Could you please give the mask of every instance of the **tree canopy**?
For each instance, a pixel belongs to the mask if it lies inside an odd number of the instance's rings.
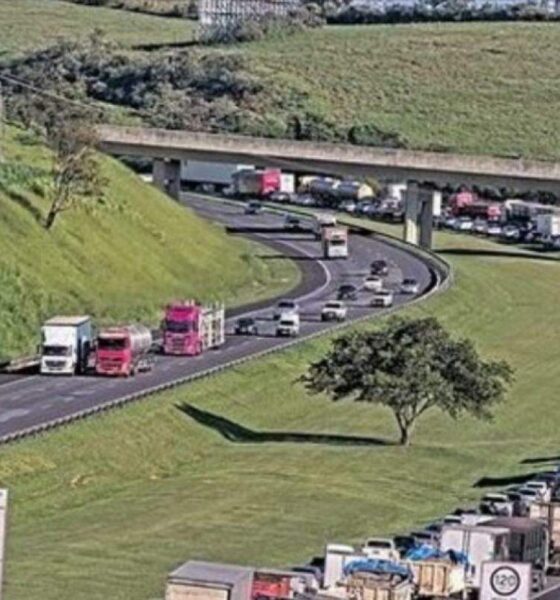
[[[504,399],[508,384],[512,381],[513,371],[505,361],[485,361],[478,354],[472,342],[466,339],[454,339],[435,318],[407,319],[393,318],[384,329],[343,335],[334,340],[331,348],[323,358],[311,364],[302,379],[311,394],[325,393],[335,401],[347,399],[385,406],[393,412],[400,432],[400,443],[408,446],[413,428],[418,418],[429,410],[437,408],[455,419],[466,412],[480,419],[491,419],[493,407]]]

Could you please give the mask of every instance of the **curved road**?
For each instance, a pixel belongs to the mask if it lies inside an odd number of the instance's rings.
[[[129,395],[148,390],[269,349],[289,344],[290,340],[273,337],[274,325],[271,316],[271,301],[228,312],[226,344],[221,348],[196,357],[172,357],[158,356],[154,370],[130,379],[86,377],[44,377],[38,375],[0,379],[0,441],[6,441],[7,437],[35,428],[58,419],[68,418],[81,412],[105,405]],[[422,293],[432,285],[433,274],[421,260],[406,251],[372,238],[356,235],[350,236],[350,258],[344,261],[321,261],[320,245],[310,233],[289,233],[282,230],[283,220],[281,215],[267,212],[256,216],[245,216],[241,207],[196,198],[185,195],[184,202],[202,216],[222,223],[270,246],[297,261],[302,270],[302,282],[290,296],[299,300],[301,313],[301,335],[304,336],[328,329],[332,324],[322,323],[319,318],[320,307],[326,300],[334,298],[336,290],[341,283],[360,284],[374,259],[385,258],[390,266],[390,273],[386,279],[387,287],[397,288],[403,277],[413,277],[419,281]],[[246,337],[230,335],[237,314],[249,314],[260,320],[259,337]],[[349,321],[380,311],[368,306],[369,293],[361,292],[357,301],[349,303]],[[395,294],[395,304],[400,305],[410,301],[413,297]]]

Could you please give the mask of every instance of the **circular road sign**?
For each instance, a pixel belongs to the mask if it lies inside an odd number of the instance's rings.
[[[506,566],[502,566],[497,568],[491,575],[490,580],[490,584],[493,591],[500,596],[511,596],[520,588],[521,582],[521,578],[517,571],[510,567]]]

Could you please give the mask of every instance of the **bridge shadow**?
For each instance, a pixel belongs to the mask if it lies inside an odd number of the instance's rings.
[[[378,438],[316,433],[273,431],[255,431],[219,415],[200,409],[187,403],[175,405],[178,410],[205,427],[213,430],[230,442],[241,443],[289,443],[312,444],[349,447],[366,446],[382,446],[395,445],[390,441]]]
[[[559,257],[547,256],[543,254],[522,252],[518,251],[496,250],[463,249],[461,248],[444,248],[436,250],[437,254],[464,256],[492,257],[517,259],[546,261],[555,262],[560,262]]]

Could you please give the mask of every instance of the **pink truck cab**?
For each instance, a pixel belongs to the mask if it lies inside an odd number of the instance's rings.
[[[166,307],[164,320],[162,324],[163,344],[164,354],[173,355],[194,356],[200,354],[210,348],[220,347],[225,342],[225,317],[223,305],[204,305],[192,300],[172,303]]]

